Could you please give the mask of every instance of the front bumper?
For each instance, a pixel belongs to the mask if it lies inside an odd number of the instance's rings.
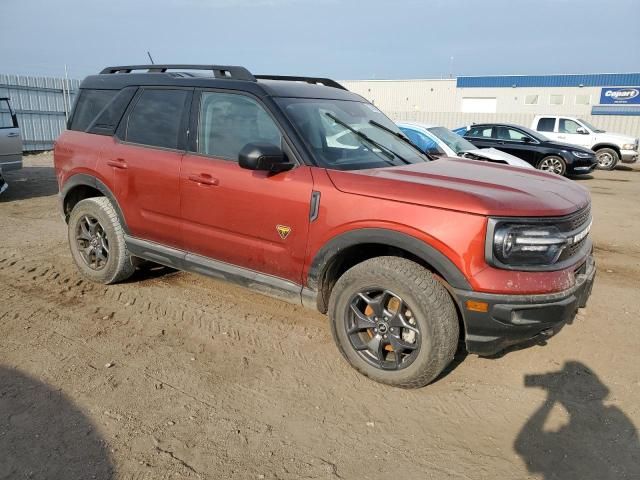
[[[637,161],[638,159],[638,151],[636,150],[622,150],[621,153],[621,161],[624,163],[633,163]]]
[[[568,290],[551,294],[519,295],[489,294],[463,290],[454,290],[464,322],[466,333],[466,347],[469,352],[484,356],[493,355],[513,345],[545,339],[557,333],[566,323],[570,323],[574,318],[578,308],[584,307],[590,295],[596,272],[596,267],[592,255],[576,272],[576,284]],[[483,302],[488,305],[486,313],[467,309],[467,301]]]

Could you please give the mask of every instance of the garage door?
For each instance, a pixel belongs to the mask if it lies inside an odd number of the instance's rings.
[[[462,102],[461,111],[465,113],[495,113],[497,108],[497,99],[494,97],[491,98],[487,97],[478,98],[480,97],[463,97]]]

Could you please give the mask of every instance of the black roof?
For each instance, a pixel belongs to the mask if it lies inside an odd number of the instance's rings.
[[[348,90],[333,80],[325,78],[290,76],[254,75],[243,67],[208,65],[137,65],[130,66],[107,67],[99,74],[86,77],[80,85],[80,89],[95,89],[118,90],[130,86],[170,86],[215,88],[244,91],[260,96],[314,98],[363,101],[362,97]],[[206,71],[214,73],[203,75],[200,71]],[[188,71],[170,71],[175,69]],[[148,70],[140,73],[136,70]]]

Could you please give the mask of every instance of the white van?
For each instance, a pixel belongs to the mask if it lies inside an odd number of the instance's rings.
[[[632,163],[637,161],[639,140],[630,136],[607,132],[592,125],[584,120],[575,117],[567,116],[541,115],[535,117],[531,126],[532,129],[542,133],[551,139],[584,147],[595,151],[598,162],[597,169],[612,170],[620,160],[624,163]]]
[[[16,114],[11,108],[8,97],[0,97],[0,172],[5,172],[22,168],[22,142],[21,135]]]

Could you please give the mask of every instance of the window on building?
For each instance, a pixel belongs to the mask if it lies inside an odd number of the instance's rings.
[[[469,113],[495,113],[497,110],[497,99],[494,97],[488,98],[467,97],[463,97],[461,107],[462,112]]]
[[[558,132],[561,133],[573,134],[577,134],[577,129],[581,127],[581,125],[574,121],[569,119],[561,118],[559,120]]]
[[[76,131],[85,131],[95,118],[102,110],[115,96],[119,90],[81,90],[75,108],[71,124],[69,128]]]
[[[281,146],[281,133],[271,117],[258,102],[253,99],[243,95],[212,92],[204,92],[201,101],[198,138],[198,152],[216,157],[237,161],[240,150],[248,144],[255,142]],[[347,139],[342,139],[343,144]]]
[[[538,122],[537,130],[543,132],[552,132],[554,131],[555,123],[555,118],[552,118],[547,117],[543,118],[540,118]]]
[[[576,95],[575,100],[575,104],[578,105],[590,105],[591,103],[591,96],[589,95]]]
[[[564,104],[564,95],[553,94],[555,95],[550,95],[550,99],[549,103],[552,105],[560,105]]]
[[[526,95],[525,98],[525,105],[537,105],[539,102],[539,95],[535,94],[531,94],[533,95]]]
[[[128,118],[125,140],[129,142],[171,149],[177,148],[181,124],[188,92],[184,90],[150,89],[146,89],[139,98]]]

